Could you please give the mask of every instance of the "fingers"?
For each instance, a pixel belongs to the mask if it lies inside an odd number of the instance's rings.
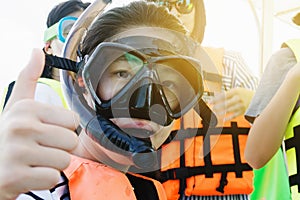
[[[25,176],[27,177],[26,182],[23,184],[26,188],[28,192],[28,189],[33,190],[43,190],[47,189],[52,188],[58,183],[61,176],[61,174],[59,171],[52,169],[54,168],[40,167],[33,167],[35,168],[30,168],[26,171],[29,173]]]
[[[239,116],[244,114],[245,113],[245,109],[241,109],[244,107],[240,104],[235,104],[237,105],[234,105],[229,108],[227,113],[229,114],[227,116],[226,114],[225,121],[229,121]]]
[[[67,152],[57,149],[47,147],[43,147],[36,144],[30,145],[30,140],[25,141],[26,137],[22,142],[21,138],[14,138],[14,143],[8,141],[7,139],[5,143],[1,143],[3,150],[0,156],[0,199],[15,199],[19,194],[27,192],[31,190],[48,189],[57,184],[60,176],[60,171],[67,167],[70,161],[70,156]],[[9,198],[1,197],[1,195],[9,196]]]
[[[222,117],[226,116],[225,117],[226,122],[227,121],[232,119],[238,116],[243,114],[246,110],[246,108],[243,103],[243,98],[242,100],[238,92],[238,90],[234,89],[233,89],[232,90],[222,93],[218,95],[211,101],[213,105],[213,110],[217,116]]]
[[[65,151],[55,148],[41,146],[31,141],[27,140],[24,141],[24,144],[21,144],[19,138],[15,140],[16,144],[10,144],[5,146],[5,151],[6,155],[2,155],[0,158],[11,165],[8,169],[17,169],[16,172],[17,172],[21,169],[40,167],[51,168],[58,171],[62,171],[69,165],[70,161],[70,154]],[[27,145],[31,143],[31,146]]]
[[[1,149],[0,158],[0,199],[15,199],[19,194],[31,190],[48,189],[54,186],[58,181],[60,177],[60,171],[64,170],[70,163],[71,156],[70,152],[76,148],[79,140],[74,132],[79,123],[79,116],[72,111],[34,101],[36,83],[39,78],[44,66],[44,55],[41,50],[35,49],[32,53],[30,60],[26,67],[20,73],[15,85],[9,101],[0,117],[0,145]]]
[[[23,165],[27,166],[31,168],[41,167],[50,168],[59,171],[61,171],[68,167],[68,166],[70,162],[71,158],[70,154],[65,151],[55,148],[47,147],[36,145],[29,149],[25,148],[24,146],[22,147],[28,154],[18,158],[18,160],[16,164],[21,166]],[[45,159],[45,155],[47,155],[46,157]],[[15,155],[18,156],[20,155]]]
[[[58,108],[29,99],[17,101],[12,107],[0,116],[0,134],[1,132],[0,143],[1,150],[0,157],[0,200],[2,194],[13,196],[30,190],[45,189],[50,188],[56,184],[60,176],[60,171],[64,170],[69,165],[71,156],[69,152],[76,148],[79,140],[73,130],[78,126],[78,116],[70,111]]]
[[[38,133],[34,134],[34,138],[37,143],[41,145],[46,147],[50,147],[59,149],[64,150],[69,152],[73,150],[77,146],[78,142],[78,137],[74,131],[69,129],[64,128],[57,126],[47,125],[43,124],[40,128],[45,130],[42,135]]]
[[[244,106],[242,99],[238,96],[232,96],[231,98],[227,99],[226,104],[226,108],[227,112],[232,112],[230,113],[235,112],[244,113],[246,109]]]
[[[219,117],[223,117],[226,113],[226,93],[224,92],[219,94],[218,94],[214,97],[213,97],[209,103],[212,107],[212,109],[217,116]]]
[[[43,70],[44,64],[44,55],[43,51],[38,49],[34,49],[32,52],[31,57],[28,64],[26,66],[20,73],[17,80],[13,90],[10,98],[6,106],[5,110],[9,109],[10,106],[16,102],[20,100],[29,98],[33,99],[35,91],[36,83],[41,74]]]
[[[226,93],[224,92],[217,94],[211,99],[210,104],[214,104],[213,105],[221,103],[225,101],[226,99]]]
[[[26,116],[27,112],[35,113],[34,117],[41,122],[45,124],[54,125],[58,127],[63,127],[70,130],[74,131],[79,125],[79,121],[80,121],[79,115],[75,112],[61,107],[53,106],[49,104],[44,104],[39,102],[33,101],[26,101],[27,106],[22,106],[23,108],[23,112]]]
[[[76,147],[78,140],[77,136],[74,131],[78,127],[79,121],[79,116],[72,111],[67,110],[60,107],[56,107],[49,105],[37,102],[33,100],[22,100],[13,105],[9,112],[5,113],[1,118],[6,122],[7,130],[6,132],[7,136],[6,140],[11,138],[15,140],[19,138],[22,140],[20,142],[29,140],[40,145],[50,147],[57,148],[62,150],[71,151]],[[12,140],[7,142],[13,142]]]
[[[9,180],[6,185],[2,186],[0,190],[5,192],[0,193],[0,199],[16,199],[20,193],[25,193],[31,190],[44,190],[49,188],[53,188],[59,181],[60,177],[60,172],[51,168],[41,167],[30,168],[25,166],[21,167],[17,166],[11,166],[6,169],[4,176],[0,176],[0,180]]]

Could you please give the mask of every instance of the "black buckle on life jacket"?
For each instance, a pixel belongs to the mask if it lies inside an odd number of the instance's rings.
[[[163,172],[162,181],[163,182],[167,180],[168,180],[185,179],[191,176],[189,173],[189,171],[188,167],[180,167],[182,168],[177,168],[166,170],[168,171]]]

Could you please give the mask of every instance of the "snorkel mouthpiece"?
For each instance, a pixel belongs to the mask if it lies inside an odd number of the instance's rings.
[[[160,85],[154,83],[150,80],[143,79],[143,80],[138,82],[133,86],[121,95],[117,97],[112,99],[108,104],[98,105],[96,102],[96,112],[99,113],[107,119],[112,118],[134,118],[152,121],[163,126],[167,126],[171,124],[174,119],[169,113],[167,109],[164,101],[161,96],[163,92]]]
[[[161,96],[162,96],[162,90],[159,84],[154,84],[151,80],[145,79],[140,82],[142,82],[140,87],[134,91],[129,99],[129,105],[131,105],[130,113],[133,117],[137,117],[142,119],[146,119],[157,123],[161,125],[166,126],[170,125],[171,123],[174,119],[169,115],[164,102]]]
[[[134,136],[130,135],[121,129],[112,122],[99,115],[97,115],[94,119],[89,122],[86,127],[86,133],[95,141],[99,144],[107,149],[125,156],[129,157],[133,162],[137,168],[144,169],[152,169],[157,167],[157,156],[155,151],[152,147],[150,139],[146,138],[139,138],[139,139]]]

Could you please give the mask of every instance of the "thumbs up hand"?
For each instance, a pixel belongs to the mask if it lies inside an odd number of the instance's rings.
[[[70,162],[70,152],[78,145],[78,139],[74,131],[78,125],[79,118],[77,114],[69,110],[64,109],[60,107],[55,107],[52,105],[48,105],[34,101],[34,96],[36,83],[42,72],[45,58],[42,50],[34,49],[32,55],[28,64],[21,72],[17,80],[10,99],[0,117],[0,199],[5,200],[15,199],[19,194],[27,192],[31,190],[39,190],[48,189],[54,186],[60,180],[60,172],[68,166]]]

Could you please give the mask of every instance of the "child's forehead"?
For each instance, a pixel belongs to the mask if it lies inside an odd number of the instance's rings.
[[[139,49],[144,48],[153,48],[162,49],[166,50],[170,52],[176,52],[176,54],[188,55],[190,51],[189,48],[193,45],[189,45],[190,41],[183,33],[178,32],[168,29],[156,27],[139,27],[137,28],[132,28],[122,32],[106,40],[108,42],[115,42],[125,44]]]
[[[158,39],[163,40],[172,44],[176,44],[184,41],[180,41],[187,37],[182,33],[178,32],[168,29],[156,27],[139,27],[137,28],[133,27],[119,33],[107,39],[106,41],[112,41],[117,40],[121,38],[131,37],[134,36],[154,38]]]

